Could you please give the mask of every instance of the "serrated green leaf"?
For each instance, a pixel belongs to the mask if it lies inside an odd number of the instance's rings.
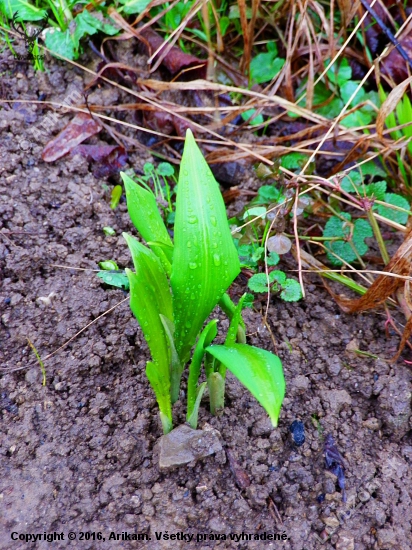
[[[340,64],[337,69],[335,64],[328,70],[327,74],[328,78],[332,83],[337,84],[341,87],[348,81],[352,79],[352,70],[347,59],[342,57]],[[330,60],[326,60],[325,63],[328,64]]]
[[[253,275],[248,282],[248,288],[254,292],[259,293],[267,293],[268,291],[267,278],[266,273],[259,273]],[[276,270],[269,273],[268,278],[269,276],[269,284],[271,284],[277,280],[277,277],[282,278],[282,276],[286,279],[285,273]]]
[[[247,285],[249,289],[256,293],[267,293],[268,289],[267,278],[265,273],[257,273],[259,274],[254,274],[249,280]]]
[[[364,177],[368,175],[373,176],[385,177],[386,176],[386,172],[372,160],[360,165],[359,169],[360,169]]]
[[[281,166],[287,169],[292,170],[301,169],[307,160],[308,159],[308,155],[296,152],[292,152],[282,157],[280,161]]]
[[[281,70],[286,60],[276,56],[278,55],[276,44],[272,42],[272,48],[266,53],[260,53],[253,58],[250,64],[250,77],[253,82],[259,84],[271,81]]]
[[[219,187],[212,173],[194,139],[192,132],[188,129],[180,168],[176,206],[176,218],[174,230],[174,248],[172,264],[171,283],[173,294],[173,307],[176,330],[175,336],[177,349],[182,363],[186,363],[193,345],[206,319],[240,271],[240,265],[238,256],[229,227],[224,203]]]
[[[174,174],[174,170],[173,166],[169,163],[165,162],[160,162],[157,168],[157,171],[158,175],[165,177],[172,177]]]
[[[129,281],[127,275],[122,270],[118,273],[114,273],[109,271],[99,271],[97,274],[98,277],[103,280],[103,282],[109,285],[126,290],[129,290]]]
[[[161,249],[167,257],[170,262],[173,249],[173,244],[162,218],[159,212],[154,194],[135,183],[126,173],[120,172],[121,176],[125,186],[127,205],[129,214],[133,224],[146,242],[158,243],[167,245]],[[160,257],[159,246],[154,246],[152,251]]]
[[[279,296],[285,301],[291,302],[300,300],[302,297],[302,291],[299,282],[293,279],[287,279],[282,286],[282,291]]]
[[[252,126],[255,125],[263,124],[264,120],[263,115],[258,113],[255,117],[254,114],[258,111],[255,109],[249,109],[249,110],[242,112],[241,115],[242,119],[246,122]]]
[[[336,254],[346,262],[351,263],[357,260],[357,255],[353,248],[355,248],[359,256],[365,255],[369,247],[365,244],[365,239],[373,236],[373,231],[368,221],[361,219],[357,219],[352,225],[350,213],[342,213],[341,216],[346,218],[346,222],[335,216],[331,217],[326,224],[323,233],[325,237],[342,237],[342,240],[325,243],[326,248],[331,252],[327,252],[328,258],[333,265],[342,265],[342,263],[332,252]],[[347,241],[352,235],[351,243]]]
[[[260,202],[265,204],[269,204],[273,202],[278,202],[281,196],[280,192],[275,186],[271,185],[264,185],[259,188],[258,192],[258,196],[256,202]]]
[[[77,47],[74,43],[71,35],[68,29],[64,32],[60,31],[60,29],[47,29],[45,37],[45,44],[47,48],[51,50],[52,54],[60,55],[71,60],[76,59],[78,55]]]
[[[375,199],[383,201],[385,196],[387,185],[386,181],[377,181],[365,186],[365,192],[366,196],[375,198]]]
[[[243,303],[243,307],[246,308],[253,308],[255,296],[254,295],[250,293],[246,293],[245,296],[244,302]]]
[[[95,17],[86,10],[84,10],[74,18],[75,28],[73,35],[74,43],[78,45],[81,39],[86,36],[90,36],[100,31],[104,32],[105,34],[112,35],[116,34],[120,31],[113,26],[105,23],[101,21]]]
[[[270,266],[274,266],[278,264],[280,260],[280,256],[275,252],[271,251],[267,256],[267,265]]]
[[[276,281],[279,285],[283,287],[286,281],[286,276],[284,272],[279,270],[273,270],[269,275],[270,280],[271,282]]]
[[[406,225],[409,215],[408,213],[393,209],[389,207],[381,205],[376,205],[376,209],[378,213],[382,216],[400,224]],[[408,201],[403,197],[397,194],[391,193],[385,193],[383,198],[381,199],[387,203],[404,209],[410,211],[410,205]]]
[[[281,407],[285,393],[285,382],[281,362],[279,358],[268,351],[244,344],[235,344],[229,347],[220,345],[214,346],[210,346],[205,350],[217,359],[229,369],[252,394],[264,408],[268,413],[274,427],[278,426],[277,425]]]
[[[350,193],[352,192],[356,192],[363,183],[363,179],[361,174],[357,170],[352,170],[342,179],[341,186],[342,190]]]
[[[358,87],[359,82],[355,81],[349,80],[342,85],[339,90],[340,95],[346,105],[347,102]],[[366,94],[363,88],[359,89],[354,98],[349,105],[354,107],[363,101]]]

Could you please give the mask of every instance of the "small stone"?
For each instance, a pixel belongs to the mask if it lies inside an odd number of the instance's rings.
[[[338,519],[336,516],[332,515],[331,516],[323,517],[321,518],[324,524],[328,526],[333,528],[337,528],[340,524]]]
[[[351,397],[346,390],[326,390],[321,392],[322,397],[325,401],[329,403],[331,410],[336,413],[339,413],[342,408],[346,405],[351,405],[352,401]]]
[[[298,376],[294,378],[291,384],[293,386],[300,392],[304,392],[308,390],[310,382],[308,377],[307,377],[303,375],[298,375]]]
[[[336,550],[354,550],[354,538],[348,534],[342,532],[339,536],[335,546]]]
[[[346,349],[346,353],[351,356],[354,352],[355,354],[358,349],[359,351],[359,340],[355,338],[354,338],[347,344]]]
[[[42,375],[40,368],[34,368],[29,370],[28,370],[25,375],[25,379],[27,383],[31,385],[40,382]]]
[[[57,391],[65,391],[67,388],[67,384],[64,382],[58,382],[54,384],[54,389]]]
[[[394,440],[399,441],[409,430],[409,418],[412,412],[411,405],[410,371],[402,366],[398,367],[393,376],[381,376],[384,387],[379,396],[377,401],[379,414],[383,423],[383,430],[386,435],[390,435]]]
[[[368,491],[364,490],[362,490],[358,493],[358,497],[361,502],[366,502],[370,500],[371,496]]]
[[[124,516],[124,520],[127,525],[132,526],[136,525],[137,521],[137,516],[133,514],[127,514]]]
[[[331,362],[327,364],[327,368],[330,375],[335,376],[337,376],[340,372],[342,368],[342,363],[340,358],[336,355],[335,354],[332,358]]]
[[[194,430],[186,425],[181,425],[167,434],[162,436],[158,442],[159,452],[159,465],[160,469],[169,469],[178,467],[211,455],[222,450],[222,446],[216,434],[212,431],[206,432],[202,430]]]
[[[293,441],[298,447],[304,444],[305,440],[305,431],[303,423],[300,421],[297,420],[293,421],[289,428],[290,433],[291,431]]]
[[[381,426],[381,424],[379,420],[376,418],[372,417],[367,419],[363,422],[363,426],[368,429],[375,431],[379,430]]]

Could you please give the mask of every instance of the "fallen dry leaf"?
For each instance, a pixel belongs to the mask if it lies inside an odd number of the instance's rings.
[[[69,123],[57,136],[47,143],[42,153],[42,159],[46,162],[52,162],[62,157],[71,151],[75,147],[90,137],[100,132],[102,128],[100,124],[88,114],[84,113],[78,113]]]
[[[412,75],[403,82],[399,84],[391,91],[382,105],[379,110],[376,122],[376,130],[378,135],[382,140],[384,127],[386,119],[395,109],[397,105],[404,95],[406,90],[409,86],[412,81]]]

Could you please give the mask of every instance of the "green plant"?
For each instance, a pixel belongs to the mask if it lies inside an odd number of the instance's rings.
[[[286,301],[299,301],[302,297],[302,293],[300,285],[296,280],[287,277],[283,271],[277,270],[272,270],[267,277],[266,273],[257,273],[250,278],[248,282],[248,287],[252,292],[259,293],[266,293],[270,292],[275,293],[280,292],[280,298]]]
[[[360,218],[353,221],[350,213],[338,211],[338,206],[329,207],[334,215],[330,217],[324,227],[323,234],[328,258],[333,265],[340,266],[344,263],[362,262],[361,258],[369,250],[365,239],[375,236],[385,264],[389,261],[386,247],[374,214],[376,211],[381,217],[398,224],[406,224],[409,214],[410,205],[407,200],[399,194],[386,192],[387,184],[384,180],[373,181],[367,184],[363,182],[367,176],[382,177],[382,171],[377,167],[363,165],[360,170],[351,170],[341,181],[339,189],[347,194],[355,194],[357,203],[365,211],[368,220]]]
[[[132,255],[135,271],[126,270],[130,286],[130,306],[139,323],[153,358],[147,363],[146,373],[157,400],[164,432],[172,429],[172,405],[178,400],[184,368],[189,362],[189,374],[187,390],[187,420],[195,428],[200,401],[207,384],[209,391],[211,412],[216,413],[223,407],[226,369],[230,370],[249,390],[267,411],[274,426],[276,427],[285,390],[285,384],[280,360],[277,356],[246,344],[243,320],[241,314],[244,297],[236,306],[225,292],[240,271],[239,259],[229,228],[223,201],[219,188],[190,131],[188,130],[179,174],[173,242],[159,212],[153,192],[137,184],[126,174],[121,174],[125,185],[128,210],[133,223],[148,246],[142,244],[130,235],[124,234]],[[208,317],[218,303],[231,321],[224,345],[211,345],[217,334],[217,320],[212,320],[203,328]],[[202,361],[207,381],[199,384]]]
[[[7,30],[10,26],[9,22],[16,16],[15,21],[25,26],[26,22],[36,22],[46,18],[48,27],[45,32],[45,45],[54,54],[60,55],[70,59],[77,59],[81,52],[81,40],[100,32],[110,35],[116,35],[119,30],[102,19],[103,8],[98,6],[100,13],[96,12],[92,14],[86,9],[73,16],[72,11],[76,2],[63,0],[56,2],[52,0],[38,1],[35,5],[25,0],[0,0],[0,12],[6,20],[1,22],[0,26]],[[36,48],[33,53],[38,53]]]

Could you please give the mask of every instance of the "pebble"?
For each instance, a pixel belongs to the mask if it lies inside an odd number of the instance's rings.
[[[363,426],[368,429],[375,431],[379,430],[381,426],[381,424],[379,420],[376,418],[372,417],[367,419],[363,422]]]
[[[354,550],[355,545],[354,544],[354,538],[350,535],[345,533],[341,533],[339,536],[335,546],[336,550]]]
[[[305,441],[305,429],[303,423],[300,421],[296,420],[294,421],[293,421],[289,428],[290,433],[291,431],[293,441],[295,445],[299,447],[303,445]]]
[[[215,432],[211,431],[194,430],[186,425],[181,425],[167,434],[162,436],[158,442],[159,452],[159,466],[161,470],[165,470],[178,467],[200,459],[218,452],[222,450],[222,446]]]

